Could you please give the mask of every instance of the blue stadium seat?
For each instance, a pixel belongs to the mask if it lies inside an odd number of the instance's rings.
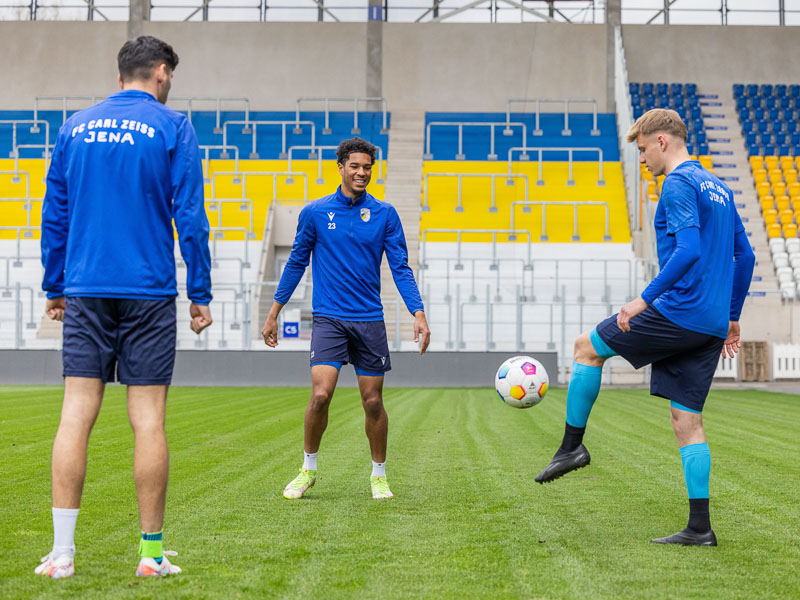
[[[792,99],[788,96],[784,95],[779,100],[779,104],[782,109],[787,110],[790,108]]]
[[[742,96],[738,98],[737,97],[736,104],[738,109],[740,109],[748,107],[748,100],[746,97]]]
[[[761,119],[757,121],[757,125],[756,126],[759,132],[768,132],[770,129],[770,122],[764,119]]]
[[[698,143],[702,144],[707,142],[707,136],[705,130],[701,130],[696,132],[695,136]]]
[[[744,133],[748,133],[752,131],[755,131],[755,123],[752,119],[742,120],[742,125]]]
[[[694,145],[691,143],[692,142],[687,140],[687,152],[688,150],[689,154],[694,155],[695,153],[694,149],[695,151]]]
[[[633,108],[634,119],[638,119],[643,113],[644,115],[644,111],[641,106],[637,105],[636,104]]]
[[[649,94],[644,97],[644,106],[645,110],[649,110],[656,107],[656,103],[655,96],[651,94]]]
[[[686,98],[687,102],[689,106],[699,106],[699,100],[697,96],[695,95],[687,95]]]
[[[800,84],[794,84],[789,86],[789,95],[794,98],[800,98]]]
[[[766,109],[758,107],[758,108],[754,107],[752,110],[753,118],[756,122],[757,121],[765,120],[768,115]]]
[[[771,144],[773,143],[773,138],[772,134],[768,132],[762,133],[756,133],[756,143],[760,145]]]
[[[654,84],[650,82],[646,82],[641,84],[642,93],[646,95],[653,95],[654,93]]]
[[[776,85],[775,86],[775,93],[777,96],[782,97],[786,96],[787,90],[787,86],[784,84],[778,84]]]
[[[631,94],[632,95],[636,94],[637,95],[639,94],[640,88],[640,83],[630,82],[629,85],[629,90]]]
[[[766,97],[768,96],[772,96],[773,94],[773,89],[774,89],[772,84],[761,84],[760,89],[761,94]]]
[[[764,105],[769,109],[771,109],[776,106],[777,102],[777,98],[774,96],[765,96],[764,101]]]
[[[775,146],[772,144],[765,144],[762,149],[765,156],[771,156],[775,155]]]
[[[659,94],[656,101],[658,106],[661,107],[669,107],[670,103],[670,101],[669,97],[665,94]]]
[[[706,143],[699,143],[697,147],[697,154],[700,155],[708,155],[710,151],[709,149],[709,145]]]
[[[757,142],[757,135],[756,133],[751,131],[751,132],[746,133],[745,138],[746,144],[749,146]]]
[[[694,83],[689,83],[685,85],[686,94],[689,95],[696,95],[697,91],[697,85]]]
[[[670,84],[670,93],[673,97],[679,95],[683,95],[683,84],[681,83],[674,83]]]
[[[668,86],[666,83],[660,82],[656,84],[656,91],[658,95],[667,95],[668,93]]]
[[[751,98],[757,97],[759,94],[759,88],[757,84],[748,84],[746,88],[747,92],[747,96]]]
[[[769,120],[773,121],[780,120],[781,118],[780,113],[780,109],[776,107],[775,108],[771,108],[768,110],[768,114]]]
[[[748,146],[748,152],[749,156],[758,156],[762,153],[758,144],[751,144],[749,145]]]
[[[744,85],[742,84],[733,84],[733,89],[734,97],[738,99],[739,98],[744,96]]]
[[[779,155],[780,156],[786,156],[790,155],[791,151],[791,148],[789,144],[782,144],[778,147]]]
[[[790,136],[791,142],[793,146],[797,146],[800,145],[800,131],[795,131],[790,134]]]

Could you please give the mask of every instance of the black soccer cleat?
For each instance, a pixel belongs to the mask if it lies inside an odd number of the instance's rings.
[[[717,540],[713,530],[709,529],[707,532],[698,533],[691,529],[687,528],[683,530],[667,537],[652,539],[651,542],[661,544],[677,544],[687,546],[717,546]]]
[[[560,455],[557,453],[545,469],[536,476],[535,481],[541,484],[552,481],[564,475],[569,472],[582,468],[590,464],[590,455],[586,447],[581,443],[577,448],[569,452]]]

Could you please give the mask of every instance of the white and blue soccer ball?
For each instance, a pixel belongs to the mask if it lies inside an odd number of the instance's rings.
[[[534,358],[527,356],[515,356],[505,361],[497,371],[495,379],[495,388],[502,401],[513,407],[520,408],[529,408],[541,402],[547,391],[549,383],[548,375],[543,365]]]

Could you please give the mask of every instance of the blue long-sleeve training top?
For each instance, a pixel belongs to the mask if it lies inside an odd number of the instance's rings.
[[[313,314],[351,321],[378,321],[384,319],[380,295],[380,265],[385,252],[396,285],[410,313],[424,309],[412,270],[409,266],[406,242],[399,216],[392,205],[378,200],[366,192],[354,199],[346,197],[339,187],[335,193],[312,202],[305,206],[299,215],[297,231],[289,259],[286,264],[274,297],[275,302],[286,304],[303,275],[313,251]]]
[[[136,90],[124,90],[89,108],[72,115],[60,129],[53,152],[43,204],[41,245],[44,270],[43,287],[48,297],[75,296],[156,299],[177,296],[172,220],[177,228],[181,253],[187,267],[187,295],[193,303],[208,304],[211,299],[209,225],[205,211],[202,167],[196,135],[190,122],[185,116],[164,106],[148,93]]]

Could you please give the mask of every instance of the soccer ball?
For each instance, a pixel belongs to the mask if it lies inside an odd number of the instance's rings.
[[[540,362],[530,356],[515,356],[505,361],[498,370],[495,379],[496,390],[502,401],[513,407],[520,408],[528,408],[536,405],[543,399],[547,391],[549,380],[547,372]]]

